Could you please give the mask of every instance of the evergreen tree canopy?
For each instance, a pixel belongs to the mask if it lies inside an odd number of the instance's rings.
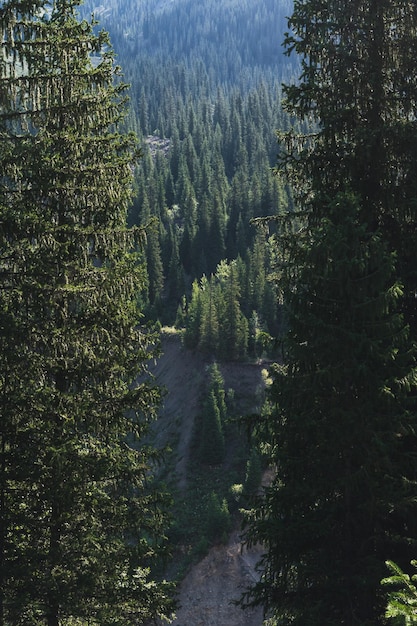
[[[241,2],[205,2],[203,6],[190,2],[161,3],[154,0],[140,4],[131,1],[108,0],[105,8],[87,0],[83,10],[88,15],[92,9],[111,33],[121,63],[132,85],[132,106],[127,123],[138,132],[145,155],[135,173],[137,195],[129,215],[129,224],[142,225],[154,216],[161,227],[148,236],[147,251],[149,282],[146,317],[172,325],[183,295],[190,299],[193,281],[216,273],[218,264],[225,260],[231,261],[239,255],[249,269],[250,261],[247,254],[254,244],[255,230],[250,225],[251,217],[278,213],[286,207],[288,191],[272,173],[277,148],[274,128],[284,128],[288,122],[281,109],[281,77],[292,73],[293,63],[282,54],[277,32],[283,32],[284,20],[290,5],[289,0],[271,1],[260,4],[252,0]],[[258,298],[257,313],[267,333],[276,330],[277,316],[269,299],[267,304]],[[216,352],[216,339],[213,331],[213,346],[202,341],[203,350]],[[171,263],[170,254],[178,249],[179,261]],[[249,305],[244,314],[248,319],[253,309]],[[272,292],[267,290],[265,302]],[[242,300],[247,301],[243,288]],[[277,54],[271,56],[273,46]]]
[[[414,66],[417,49],[417,9],[414,3],[391,0],[369,0],[345,4],[335,1],[302,0],[296,3],[289,25],[292,29],[285,42],[288,54],[295,50],[303,60],[300,83],[286,87],[287,107],[290,113],[302,118],[311,117],[318,125],[317,133],[307,139],[296,157],[292,149],[282,159],[296,177],[295,189],[303,190],[307,197],[310,190],[326,188],[329,193],[337,193],[341,184],[348,185],[359,197],[363,206],[362,219],[373,229],[382,226],[393,250],[401,250],[398,269],[406,289],[403,306],[414,337],[415,329],[414,295],[416,284],[416,275],[413,250],[416,234],[415,199],[417,195],[417,185],[415,176],[417,131],[415,112],[417,101],[417,77]],[[291,131],[285,138],[289,148],[296,139]]]
[[[160,496],[152,489],[149,467],[154,454],[140,445],[157,405],[159,392],[147,374],[146,360],[156,353],[155,337],[141,327],[137,301],[146,279],[138,248],[140,232],[126,230],[126,212],[131,197],[132,167],[136,151],[136,138],[117,131],[124,114],[125,88],[119,79],[106,33],[93,34],[92,24],[77,18],[78,0],[5,0],[0,3],[1,52],[0,57],[0,335],[0,625],[14,624],[60,626],[67,624],[136,624],[171,610],[166,585],[153,582],[149,569],[161,539],[163,516]]]
[[[285,295],[288,329],[285,345],[285,365],[276,368],[270,395],[271,409],[261,430],[263,442],[272,447],[271,458],[277,469],[276,479],[266,492],[249,535],[263,541],[267,547],[263,580],[254,589],[254,596],[286,624],[355,624],[359,615],[361,624],[375,624],[384,606],[379,584],[386,554],[406,555],[405,548],[413,541],[409,526],[415,482],[404,482],[405,469],[412,465],[414,456],[403,446],[414,418],[407,410],[407,392],[415,388],[412,349],[408,344],[408,332],[396,305],[402,296],[402,289],[395,281],[395,258],[387,250],[380,233],[370,233],[361,222],[357,201],[351,194],[341,194],[327,204],[327,218],[312,220],[295,245],[291,235],[291,269],[286,269],[281,283]]]
[[[260,582],[253,587],[248,599],[269,609],[273,624],[300,626],[373,625],[384,623],[384,601],[379,584],[387,557],[402,565],[412,558],[415,547],[415,411],[416,381],[413,314],[409,295],[415,292],[408,246],[415,245],[415,191],[416,144],[415,97],[416,75],[409,62],[417,41],[415,4],[383,0],[342,3],[338,1],[298,0],[295,4],[285,45],[301,55],[302,71],[300,82],[286,87],[286,106],[291,114],[317,123],[316,133],[302,135],[293,131],[281,135],[286,152],[281,155],[279,167],[287,173],[297,195],[297,211],[277,222],[277,278],[285,308],[284,365],[274,367],[268,414],[259,424],[264,445],[269,447],[277,475],[254,511],[247,538],[265,544],[264,573]]]

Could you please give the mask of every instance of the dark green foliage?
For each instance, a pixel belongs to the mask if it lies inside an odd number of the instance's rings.
[[[355,192],[363,203],[363,219],[374,229],[380,224],[392,250],[399,250],[398,270],[406,290],[402,305],[414,338],[414,298],[416,273],[411,250],[415,244],[415,201],[417,190],[415,175],[417,129],[414,114],[417,97],[417,79],[413,69],[416,52],[417,9],[414,3],[388,0],[369,0],[342,5],[338,2],[299,2],[290,21],[294,34],[289,34],[286,41],[288,51],[295,49],[303,60],[301,83],[287,88],[289,111],[299,116],[312,115],[320,125],[312,152],[306,142],[302,156],[296,166],[305,186],[307,176],[314,188],[323,187],[331,194],[339,190],[341,181]],[[287,164],[292,169],[293,160],[290,155]]]
[[[187,348],[194,348],[198,345],[200,336],[200,328],[202,316],[202,306],[201,293],[197,281],[194,281],[192,287],[192,291],[190,303],[189,302],[187,313],[187,323],[184,335],[184,341]]]
[[[200,350],[207,353],[217,355],[221,340],[219,314],[219,294],[213,280],[207,281],[204,275],[200,283],[201,287],[201,295],[199,294],[202,305],[200,322],[199,327],[199,337],[197,345]],[[184,324],[187,325],[187,320]]]
[[[222,360],[242,360],[248,353],[250,357],[259,357],[265,354],[272,354],[274,349],[269,330],[276,331],[279,324],[279,307],[277,303],[276,288],[266,277],[267,272],[271,272],[271,256],[274,246],[262,236],[255,244],[254,253],[248,254],[249,264],[244,263],[240,258],[229,263],[222,261],[218,266],[215,274],[208,279],[204,275],[199,282],[193,282],[190,300],[187,306],[183,308],[179,319],[185,328],[184,339],[185,345],[190,348],[197,348]],[[257,310],[263,310],[264,316],[258,315]],[[257,257],[252,263],[253,254]]]
[[[240,308],[240,288],[238,270],[236,262],[232,262],[229,266],[224,265],[219,267],[218,273],[219,281],[223,294],[221,313],[222,324],[221,329],[221,339],[220,354],[222,358],[229,360],[235,360],[241,358],[246,355],[248,336],[248,323]]]
[[[262,463],[260,454],[256,447],[253,447],[246,465],[246,470],[245,481],[243,487],[243,492],[245,496],[251,496],[255,495],[260,487],[261,480],[262,476]]]
[[[416,526],[415,417],[416,382],[414,312],[415,286],[408,242],[415,241],[415,152],[417,83],[410,64],[416,48],[417,16],[416,4],[377,0],[343,3],[338,1],[296,0],[285,45],[302,56],[301,82],[286,87],[288,111],[300,118],[317,122],[317,133],[301,136],[293,131],[282,136],[284,152],[279,162],[295,187],[299,212],[278,223],[276,277],[282,291],[288,329],[284,343],[284,365],[274,368],[268,415],[260,423],[264,445],[269,447],[278,474],[253,514],[249,539],[265,543],[264,576],[252,591],[252,599],[270,610],[273,624],[298,626],[375,625],[384,623],[384,601],[379,584],[387,556],[402,565],[415,553]]]
[[[153,582],[149,569],[162,544],[165,503],[154,489],[149,468],[158,455],[140,445],[158,405],[159,392],[147,373],[147,359],[158,354],[155,335],[141,327],[137,299],[146,284],[145,268],[138,251],[142,232],[125,229],[126,211],[131,198],[132,166],[136,151],[136,138],[116,132],[124,113],[125,90],[114,67],[106,33],[94,35],[91,24],[77,20],[78,0],[36,1],[5,0],[0,7],[1,50],[0,69],[0,380],[1,411],[0,428],[0,624],[60,626],[78,623],[108,625],[137,624],[170,611],[169,586]]]
[[[133,0],[109,0],[105,9],[99,12],[93,0],[87,0],[85,4],[88,14],[95,9],[98,15],[109,28],[115,48],[131,58],[132,66],[139,53],[146,62],[155,58],[169,65],[168,59],[172,59],[173,81],[177,86],[176,90],[185,98],[195,89],[195,77],[186,70],[195,65],[204,79],[204,87],[206,91],[212,86],[213,78],[221,85],[251,85],[261,73],[271,75],[277,71],[279,82],[292,76],[293,63],[285,59],[278,65],[277,58],[282,54],[280,35],[286,27],[286,18],[291,10],[291,2],[287,0],[266,0],[261,4],[246,0],[237,4],[232,0],[226,0],[220,4],[215,0],[208,0],[204,5],[195,3],[189,0],[161,5],[157,0],[151,0],[146,4],[138,4]],[[149,124],[152,131],[161,127],[153,116],[156,107],[152,99],[147,98]],[[138,104],[143,92],[148,96],[145,84],[136,84]],[[166,107],[170,107],[172,94],[168,88]],[[154,83],[166,78],[160,74],[154,76]],[[222,121],[220,114],[216,120]],[[188,115],[184,120],[191,121]]]
[[[185,329],[184,340],[187,347],[197,347],[204,352],[211,354],[223,360],[238,360],[243,358],[246,354],[248,342],[248,322],[241,309],[241,290],[240,285],[245,276],[239,276],[237,261],[233,261],[229,264],[223,261],[218,267],[215,275],[208,280],[204,275],[199,284],[194,280],[191,298],[185,318]]]
[[[227,540],[228,535],[231,529],[231,519],[226,499],[220,500],[218,495],[214,491],[210,494],[207,506],[206,531],[206,535],[211,542],[215,542]]]
[[[215,362],[210,366],[208,367],[207,372],[209,379],[209,389],[214,395],[220,414],[221,423],[225,423],[227,416],[227,409],[225,399],[224,379],[222,375],[216,362]]]
[[[342,194],[327,203],[327,217],[316,220],[311,216],[303,236],[299,233],[296,243],[291,236],[291,269],[286,270],[284,288],[290,333],[286,339],[286,366],[276,368],[270,396],[273,406],[265,424],[264,441],[272,447],[272,459],[279,469],[276,479],[267,491],[250,534],[266,544],[265,576],[254,592],[286,624],[353,624],[358,614],[362,624],[374,624],[382,613],[383,601],[378,591],[385,554],[401,554],[401,544],[411,541],[405,525],[396,526],[396,512],[409,510],[414,484],[403,482],[400,462],[412,462],[403,449],[403,436],[413,421],[404,404],[407,392],[414,387],[413,358],[407,342],[408,332],[396,309],[403,292],[395,281],[395,256],[388,252],[380,233],[371,233],[361,222],[358,202],[353,195]],[[319,206],[322,211],[327,199],[321,196]]]
[[[163,270],[158,233],[155,229],[157,225],[155,223],[147,227],[146,244],[146,254],[148,283],[148,295],[150,306],[154,305],[157,306],[160,300],[164,283]]]
[[[241,307],[247,320],[255,309],[266,332],[275,332],[277,324],[276,304],[271,306],[271,286],[264,288],[265,276],[268,271],[268,255],[259,257],[253,268],[250,254],[256,231],[250,224],[251,217],[280,213],[287,205],[287,192],[271,169],[276,157],[275,129],[284,127],[287,121],[281,110],[280,76],[287,73],[290,66],[283,55],[278,56],[280,48],[278,32],[282,31],[289,2],[259,4],[253,1],[238,4],[211,2],[200,5],[178,2],[154,6],[153,2],[133,7],[128,0],[123,4],[113,0],[100,15],[116,42],[118,56],[132,85],[133,104],[137,112],[135,125],[143,139],[144,160],[136,175],[138,196],[129,216],[129,224],[144,224],[153,215],[160,223],[158,244],[150,234],[148,243],[149,299],[148,317],[156,316],[165,323],[173,323],[182,295],[189,300],[193,281],[215,274],[220,261],[242,258],[252,283],[260,286],[255,295],[241,285]],[[204,331],[200,348],[218,355],[214,317]],[[196,30],[208,30],[214,38],[196,37]],[[277,58],[266,52],[271,45],[276,46]],[[177,249],[180,263],[170,261]],[[254,25],[264,33],[254,38]],[[273,33],[273,43],[268,43],[267,33]],[[142,37],[144,24],[149,37]],[[199,48],[190,55],[190,46]],[[241,355],[245,352],[243,344],[238,351]],[[248,301],[256,298],[256,306]]]
[[[176,496],[174,507],[173,523],[169,536],[172,543],[175,555],[173,566],[179,568],[179,576],[183,575],[190,563],[196,560],[201,560],[213,544],[226,541],[229,533],[236,522],[236,517],[231,514],[232,504],[229,500],[230,496],[230,488],[236,478],[236,473],[238,468],[237,459],[229,459],[228,468],[224,464],[215,466],[201,466],[196,463],[192,463],[189,470],[186,490]]]
[[[220,412],[214,392],[211,390],[204,404],[200,427],[201,431],[199,435],[200,441],[199,456],[202,463],[210,465],[216,465],[222,462],[224,454],[224,439],[223,426],[221,421]]]
[[[211,465],[219,465],[223,460],[225,449],[224,424],[226,419],[226,409],[224,385],[224,381],[216,363],[207,368],[207,373],[208,377],[206,394],[203,403],[203,411],[197,427],[196,439],[198,442],[198,459],[200,463]]]

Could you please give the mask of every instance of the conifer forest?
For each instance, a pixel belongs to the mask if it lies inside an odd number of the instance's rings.
[[[244,613],[261,606],[266,626],[417,626],[417,184],[417,3],[405,0],[105,0],[0,0],[0,626],[133,626],[177,622],[178,590],[189,569],[238,529],[245,547],[262,546],[255,575],[233,600]],[[180,386],[165,389],[155,373],[170,345],[191,368]]]

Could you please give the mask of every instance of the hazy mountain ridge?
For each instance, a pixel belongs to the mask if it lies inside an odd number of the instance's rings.
[[[112,0],[104,6],[95,0],[87,0],[83,10],[86,15],[93,13],[103,27],[110,32],[112,43],[123,67],[126,71],[135,58],[150,56],[159,60],[162,64],[174,61],[186,63],[188,67],[201,59],[214,83],[236,83],[241,73],[256,68],[271,72],[271,76],[285,80],[293,71],[293,62],[284,57],[282,43],[292,5],[291,0],[266,0],[260,3],[255,0],[230,0],[223,2],[212,0],[202,4],[187,0],[149,0],[145,3],[134,0]]]

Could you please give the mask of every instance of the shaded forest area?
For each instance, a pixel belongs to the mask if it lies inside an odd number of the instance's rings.
[[[132,108],[129,123],[140,137],[143,155],[135,176],[136,196],[129,217],[130,225],[149,224],[146,250],[149,284],[142,302],[148,318],[185,328],[186,345],[225,358],[256,357],[271,348],[270,336],[277,334],[280,319],[275,287],[266,279],[271,270],[273,251],[269,243],[270,231],[258,229],[250,223],[253,218],[285,212],[291,204],[290,191],[273,172],[278,149],[275,130],[288,128],[289,120],[281,106],[281,82],[292,78],[296,63],[284,56],[281,43],[291,5],[287,0],[277,3],[269,0],[262,3],[208,2],[203,5],[191,2],[108,2],[104,8],[86,4],[110,35],[126,79],[131,85]]]

